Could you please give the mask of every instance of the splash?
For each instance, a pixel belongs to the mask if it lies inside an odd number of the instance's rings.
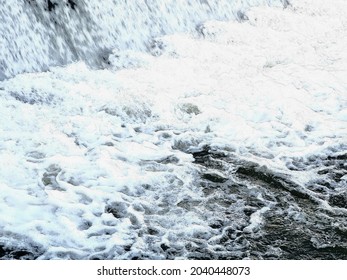
[[[210,19],[226,20],[233,19],[250,6],[269,3],[280,5],[282,1],[276,0],[269,1],[229,0],[172,0],[168,1],[156,0],[145,0],[125,1],[107,0],[103,1],[91,0],[74,1],[70,0],[6,0],[2,0],[0,7],[0,80],[24,72],[46,71],[52,65],[63,65],[79,60],[83,60],[91,66],[98,67],[102,66],[101,61],[114,49],[146,50],[152,37],[184,31],[192,31],[198,24]]]

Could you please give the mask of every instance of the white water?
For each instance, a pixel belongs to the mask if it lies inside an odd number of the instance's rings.
[[[182,31],[192,31],[198,24],[210,19],[218,19],[223,20],[235,18],[251,5],[256,5],[270,3],[277,6],[282,5],[282,0],[168,0],[135,0],[131,1],[105,0],[101,1],[91,0],[81,0],[77,1],[63,0],[0,0],[0,80],[18,73],[47,70],[50,65],[61,65],[82,59],[92,66],[100,66],[101,58],[107,55],[114,48],[121,49],[145,50],[148,46],[152,37]]]
[[[148,52],[140,48],[149,36],[161,34],[154,25],[144,33],[133,35],[150,11],[141,11],[128,3],[127,9],[136,15],[137,20],[130,29],[124,29],[131,39],[139,40],[126,49],[128,39],[116,40],[110,32],[112,25],[115,33],[120,24],[111,15],[101,19],[98,27],[106,31],[95,48],[87,43],[73,46],[80,49],[75,57],[64,42],[58,55],[48,56],[47,26],[40,25],[34,34],[23,29],[24,42],[33,34],[33,45],[17,46],[26,52],[19,56],[6,45],[0,45],[5,56],[2,70],[7,77],[23,71],[42,70],[47,65],[87,58],[90,51],[94,56],[103,47],[115,46],[105,61],[104,69],[92,69],[81,61],[61,67],[51,67],[48,72],[20,74],[0,82],[0,244],[5,247],[36,252],[41,259],[58,258],[170,258],[167,248],[175,251],[174,258],[188,258],[195,245],[209,252],[240,251],[240,258],[252,256],[244,247],[220,247],[217,241],[227,230],[242,227],[245,233],[256,234],[264,224],[263,216],[275,209],[276,204],[255,185],[248,185],[250,195],[265,204],[248,218],[242,214],[247,202],[233,193],[225,193],[216,185],[212,185],[213,196],[207,196],[200,184],[202,174],[212,174],[230,181],[238,181],[232,165],[216,170],[195,164],[192,153],[203,149],[206,145],[232,158],[254,162],[289,178],[318,204],[317,208],[345,215],[346,209],[329,204],[327,199],[308,188],[324,168],[323,161],[326,157],[346,154],[347,140],[347,22],[347,3],[341,0],[327,1],[292,1],[287,8],[262,6],[245,10],[244,20],[226,22],[215,20],[206,21],[195,30],[195,24],[210,18],[224,19],[229,17],[241,0],[222,8],[231,1],[220,1],[213,7],[214,13],[203,14],[203,8],[194,18],[190,12],[203,5],[188,7],[180,1],[181,6],[169,6],[171,15],[165,15],[165,33],[175,33],[152,39]],[[81,1],[94,12],[88,15],[96,18],[108,6],[104,3],[92,6],[93,1]],[[286,213],[298,220],[308,219],[300,207],[293,204]],[[345,194],[347,184],[345,174],[334,188],[334,193]],[[18,8],[24,9],[18,17],[28,20],[27,4],[13,5],[12,13]],[[170,16],[190,21],[189,25],[172,23]],[[217,220],[223,220],[223,229],[214,229],[210,224]],[[69,33],[77,32],[77,25],[68,23]],[[65,13],[61,13],[62,20],[74,13],[64,8]],[[18,27],[6,25],[11,35]],[[91,42],[100,29],[91,31]],[[270,246],[264,253],[279,250]],[[324,241],[314,239],[315,244],[323,245]],[[123,15],[126,19],[136,20],[130,15]],[[175,31],[191,31],[183,34]]]

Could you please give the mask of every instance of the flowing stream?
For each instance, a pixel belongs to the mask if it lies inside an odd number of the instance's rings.
[[[0,259],[347,259],[347,17],[347,2],[343,0],[167,0],[103,0],[0,0]]]

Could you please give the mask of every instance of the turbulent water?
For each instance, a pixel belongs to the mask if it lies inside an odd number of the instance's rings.
[[[87,62],[89,66],[101,67],[112,50],[145,50],[152,45],[150,38],[170,33],[194,30],[197,25],[210,19],[222,20],[240,18],[247,7],[261,4],[286,5],[286,0],[153,0],[105,0],[99,1],[93,0],[0,0],[0,20],[1,24],[0,33],[0,80],[22,72],[47,70],[51,65],[61,65],[82,59]]]
[[[0,259],[347,259],[347,17],[347,2],[343,0],[244,1],[240,0],[134,1],[0,0],[0,213]]]

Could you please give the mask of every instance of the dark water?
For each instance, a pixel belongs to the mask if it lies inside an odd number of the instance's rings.
[[[340,182],[338,178],[347,173],[346,155],[315,160],[328,169],[323,169],[331,180],[316,177],[313,184],[306,187],[310,189],[316,189],[322,184],[330,191],[322,197],[322,190],[316,195],[297,185],[288,176],[281,174],[276,174],[257,164],[238,160],[229,155],[225,156],[220,152],[211,152],[207,147],[206,150],[194,154],[196,164],[217,170],[226,169],[232,166],[235,171],[232,178],[224,182],[225,178],[202,174],[201,186],[205,191],[207,198],[215,203],[214,209],[217,213],[224,212],[222,220],[215,221],[210,227],[220,228],[224,235],[216,242],[222,246],[221,252],[212,252],[208,254],[192,252],[190,258],[233,259],[243,258],[260,259],[347,259],[347,215],[345,210],[347,206],[347,198],[346,193],[335,194],[334,190]],[[250,216],[258,210],[267,205],[270,209],[263,214],[263,224],[252,232],[245,231]],[[329,211],[321,208],[317,198],[327,201],[330,205],[344,211]],[[228,200],[228,194],[234,198]],[[309,164],[306,168],[310,168]]]
[[[328,174],[330,179],[314,178],[311,185],[304,188],[294,183],[289,175],[275,173],[260,165],[242,160],[225,151],[217,151],[205,146],[204,150],[193,152],[195,163],[203,168],[196,182],[197,186],[202,189],[204,196],[194,201],[181,201],[177,206],[205,217],[210,227],[210,232],[202,233],[182,241],[185,246],[176,246],[175,242],[154,244],[147,252],[132,252],[130,247],[123,249],[127,259],[152,259],[154,254],[160,253],[168,259],[172,259],[183,256],[188,259],[343,259],[347,259],[347,201],[346,193],[336,193],[340,175],[347,173],[347,168],[345,164],[346,155],[314,160],[309,164],[320,163],[323,167],[322,176]],[[5,259],[35,259],[42,253],[39,248],[13,249],[2,246],[0,250],[0,258]],[[148,222],[147,233],[142,237],[148,242],[161,232]],[[123,214],[121,205],[113,205],[104,210],[118,218],[121,218]],[[256,212],[262,221],[253,226],[251,221]],[[321,201],[325,201],[334,208],[330,210],[321,207]],[[208,168],[208,172],[203,172],[204,168]]]

